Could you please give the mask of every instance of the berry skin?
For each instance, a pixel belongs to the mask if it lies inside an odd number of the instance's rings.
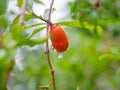
[[[68,39],[64,31],[59,25],[55,24],[54,24],[50,26],[50,38],[52,43],[53,49],[54,49],[58,52],[64,52],[68,47]]]

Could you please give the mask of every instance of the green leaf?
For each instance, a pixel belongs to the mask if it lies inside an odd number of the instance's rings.
[[[101,54],[103,55],[99,56],[99,60],[114,60],[112,59],[116,60],[120,60],[120,56],[118,55],[116,55],[111,53],[107,53],[105,54]]]
[[[0,27],[5,28],[6,28],[8,24],[7,23],[4,17],[1,15],[0,18]]]
[[[48,37],[43,38],[38,40],[34,40],[36,39],[32,40],[27,38],[21,38],[21,39],[18,44],[19,45],[21,46],[26,45],[33,46],[38,44],[42,44],[48,40]]]
[[[17,0],[17,3],[18,7],[22,7],[22,4],[23,0]]]
[[[19,17],[18,15],[14,20],[10,28],[10,32],[11,32],[15,40],[17,41],[17,45],[23,46],[24,45],[34,46],[34,45],[43,43],[48,39],[46,37],[40,40],[30,40],[30,38],[28,38],[28,36],[23,35],[23,31],[26,29],[22,26],[20,26],[18,25]],[[36,34],[40,31],[46,27],[42,27],[38,29],[35,29],[31,36],[29,37],[31,37]],[[30,19],[30,17],[26,18],[29,19]],[[31,25],[30,27],[32,27]],[[28,15],[29,17],[29,14]],[[30,14],[30,16],[31,16],[31,15]],[[34,25],[33,24],[33,26],[34,26]]]
[[[34,1],[35,0],[27,0],[27,10],[32,10],[33,5]],[[21,9],[23,2],[23,0],[17,0],[17,4],[19,8],[20,7]]]
[[[42,28],[35,29],[32,33],[29,38],[30,38],[39,32],[45,28],[46,27],[40,27]]]
[[[101,27],[98,25],[96,26],[92,24],[89,24],[89,23],[85,21],[84,23],[83,21],[84,26],[83,27],[89,30],[94,31],[96,27],[97,32],[100,33],[103,31]]]
[[[27,5],[27,10],[32,10],[33,5],[34,1],[35,0],[28,0]]]
[[[49,9],[46,9],[43,14],[43,18],[46,19],[48,19]],[[52,8],[52,13],[57,9],[53,8]]]
[[[49,87],[47,86],[39,86],[39,88],[45,90],[49,89]]]
[[[56,23],[59,24],[63,26],[72,27],[81,27],[79,20],[73,20],[69,21],[65,21]]]
[[[25,27],[21,26],[18,25],[19,17],[18,15],[14,20],[11,26],[10,27],[10,31],[13,35],[15,38],[23,36],[22,35],[22,31],[23,33],[24,28]]]
[[[5,0],[1,0],[0,3],[0,15],[4,13],[6,11],[7,7],[7,2],[9,1]]]
[[[116,74],[120,76],[120,68],[118,68]]]
[[[25,15],[24,18],[25,16],[25,21],[29,20],[30,19],[35,19],[37,17],[31,14],[25,14]]]
[[[43,14],[43,18],[48,19],[48,17],[49,9],[46,9]]]
[[[36,26],[45,25],[45,23],[36,23],[38,24],[34,24],[27,26],[25,26],[25,29],[28,29]]]
[[[14,39],[15,41],[16,39],[16,44],[19,44],[20,42],[21,41],[26,38],[25,37],[23,34],[24,28],[25,27],[21,26],[18,25],[19,17],[18,15],[14,20],[11,26],[10,27],[10,32],[12,35]]]
[[[34,0],[34,2],[41,4],[45,4],[40,0]]]

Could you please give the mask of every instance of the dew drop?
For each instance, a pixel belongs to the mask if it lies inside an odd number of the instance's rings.
[[[63,58],[63,53],[58,53],[58,59],[59,59]]]
[[[52,46],[52,50],[55,51],[57,50]]]

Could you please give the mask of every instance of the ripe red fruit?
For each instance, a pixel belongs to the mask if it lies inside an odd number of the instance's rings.
[[[68,47],[68,40],[66,35],[64,31],[59,25],[55,24],[54,24],[50,26],[50,37],[52,44],[54,50],[55,48],[57,52],[64,52]]]

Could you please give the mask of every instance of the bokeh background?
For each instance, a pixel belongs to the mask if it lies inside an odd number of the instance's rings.
[[[53,67],[55,71],[55,79],[57,90],[115,90],[120,90],[120,0],[59,0],[55,0],[54,6],[55,10],[52,15],[52,21],[55,22],[70,20],[79,20],[80,26],[82,27],[63,27],[68,37],[69,41],[69,46],[67,50],[63,54],[63,58],[59,59],[58,57],[58,53],[51,50],[51,45],[49,46],[50,50],[50,56]],[[16,16],[20,13],[20,9],[17,5],[17,0],[1,0],[0,7],[0,90],[6,90],[6,84],[8,90],[40,90],[39,86],[45,86],[49,84],[50,80],[50,74],[45,53],[45,44],[36,45],[32,46],[26,45],[21,46],[17,45],[16,47],[16,42],[12,34],[9,34],[10,25],[12,24]],[[51,0],[34,0],[33,9],[37,15],[43,14],[44,12],[49,6]],[[35,37],[39,37],[44,36],[44,31],[36,35]],[[10,74],[8,81],[6,76]],[[53,90],[52,89],[51,85],[49,90]],[[33,22],[39,22],[37,20]],[[30,24],[33,21],[29,21]],[[12,67],[12,69],[9,68]],[[27,23],[29,22],[24,22]]]

